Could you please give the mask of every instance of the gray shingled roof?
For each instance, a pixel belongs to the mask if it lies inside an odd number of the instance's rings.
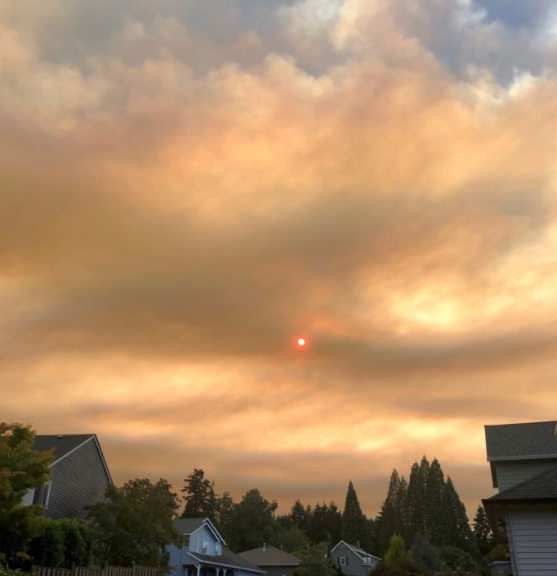
[[[557,438],[555,434],[557,424],[556,420],[546,422],[540,422],[500,425],[491,425],[485,426],[487,457],[488,461],[515,459],[539,459],[557,457]]]
[[[215,565],[224,565],[259,573],[264,573],[264,571],[246,559],[237,554],[231,552],[228,548],[223,546],[222,549],[222,554],[219,556],[205,555],[190,551],[189,554],[204,563]]]
[[[497,502],[535,500],[542,500],[546,501],[551,500],[557,501],[557,467],[550,469],[505,490],[495,495],[487,500],[489,502]]]
[[[66,435],[36,435],[32,448],[36,451],[40,452],[54,449],[54,460],[56,461],[75,449],[86,441],[95,436],[95,434],[70,434]]]
[[[200,527],[201,527],[206,519],[204,516],[199,518],[174,519],[173,523],[176,529],[182,534],[190,534]]]
[[[300,559],[292,554],[285,552],[273,546],[266,546],[265,549],[261,547],[239,553],[240,556],[260,567],[283,566],[300,566]]]

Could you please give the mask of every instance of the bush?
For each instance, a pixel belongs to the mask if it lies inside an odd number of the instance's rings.
[[[37,534],[30,542],[29,553],[34,564],[56,568],[60,568],[64,567],[65,554],[64,551],[64,531],[58,522],[51,520],[43,519],[40,524]]]
[[[401,560],[381,563],[370,573],[370,576],[433,576],[433,573],[424,565],[409,558]]]
[[[390,540],[390,545],[385,557],[385,562],[395,562],[407,558],[407,550],[406,552],[404,541],[402,537],[394,533]]]
[[[439,549],[445,568],[453,572],[455,576],[462,574],[465,574],[477,572],[477,565],[473,557],[465,551],[455,546],[447,546],[439,548]]]
[[[434,572],[442,570],[443,564],[439,552],[430,542],[425,536],[418,534],[415,539],[410,552],[411,557],[416,561],[422,564]]]

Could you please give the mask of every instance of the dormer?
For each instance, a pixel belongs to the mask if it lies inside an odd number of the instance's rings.
[[[493,487],[502,491],[557,466],[557,421],[552,421],[542,422],[485,426],[487,457],[491,467]]]
[[[189,552],[203,557],[210,556],[221,556],[226,543],[218,531],[209,518],[188,518],[184,519],[179,519],[174,521],[174,525],[184,538]]]

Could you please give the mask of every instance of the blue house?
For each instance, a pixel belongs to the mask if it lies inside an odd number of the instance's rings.
[[[169,564],[171,568],[169,576],[260,576],[266,572],[240,556],[232,552],[227,548],[226,543],[213,524],[208,518],[175,519],[174,525],[183,537],[183,543],[181,548],[171,545],[167,547],[170,557]]]

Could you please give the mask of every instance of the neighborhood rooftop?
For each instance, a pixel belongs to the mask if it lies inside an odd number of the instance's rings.
[[[540,459],[557,456],[556,420],[555,421],[540,422],[500,425],[485,425],[487,456],[488,461],[492,461],[510,459]]]
[[[295,556],[272,546],[265,546],[265,548],[261,547],[246,551],[239,554],[241,556],[257,566],[263,566],[267,567],[274,566],[297,566],[300,564],[300,560]]]
[[[71,452],[88,440],[95,436],[95,434],[69,434],[65,435],[36,435],[32,448],[33,450],[41,452],[53,449],[55,460],[58,460]]]
[[[488,500],[495,501],[542,500],[557,500],[557,467],[554,467],[505,490],[495,495]]]

